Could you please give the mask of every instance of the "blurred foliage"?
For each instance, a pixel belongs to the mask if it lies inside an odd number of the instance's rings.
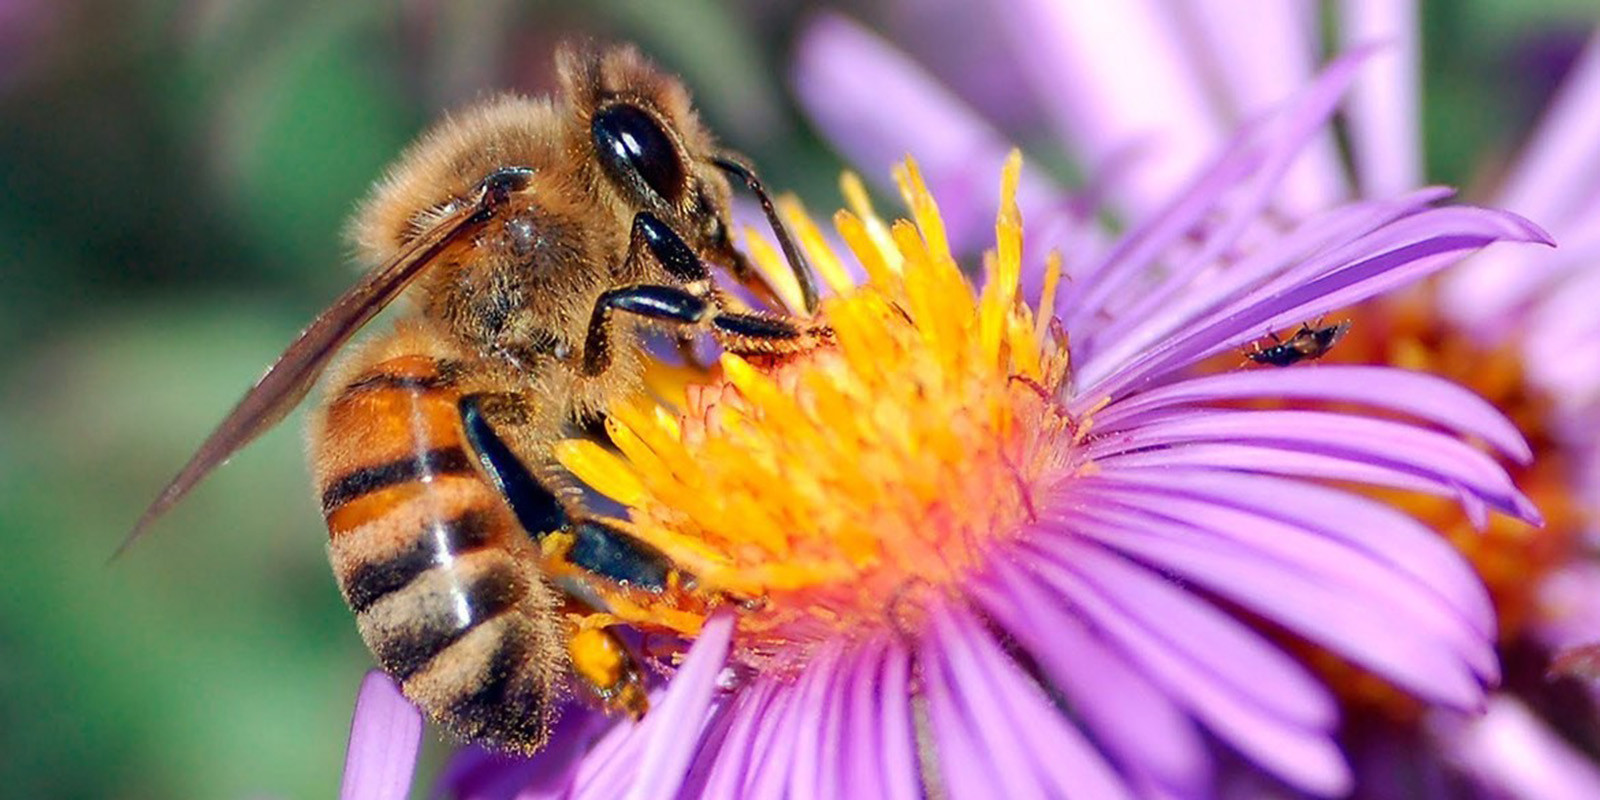
[[[344,215],[386,162],[437,111],[496,88],[546,91],[553,43],[574,35],[635,40],[688,79],[716,129],[762,164],[772,184],[797,190],[818,208],[831,205],[838,164],[807,130],[782,90],[788,42],[813,3],[691,0],[670,7],[644,1],[319,4],[249,0],[10,0],[0,8],[0,336],[0,582],[0,787],[15,797],[324,797],[337,785],[351,698],[368,661],[322,560],[323,531],[306,483],[297,421],[281,427],[220,472],[126,557],[110,565],[106,559],[137,513],[265,364],[317,309],[351,281],[340,236]],[[1590,0],[1533,5],[1512,0],[1463,0],[1426,6],[1429,151],[1434,178],[1464,183],[1495,168],[1483,155],[1508,153],[1583,40]],[[871,20],[901,2],[851,3],[845,10]]]

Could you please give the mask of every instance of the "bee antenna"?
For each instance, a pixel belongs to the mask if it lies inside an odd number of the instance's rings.
[[[726,154],[714,156],[711,160],[716,167],[743,181],[750,190],[755,193],[801,290],[803,303],[808,314],[815,314],[819,304],[818,291],[808,263],[801,252],[794,244],[769,195],[751,167],[736,157]]]

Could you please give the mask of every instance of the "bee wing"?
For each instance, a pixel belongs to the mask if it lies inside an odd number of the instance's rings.
[[[157,518],[169,510],[213,470],[283,418],[302,400],[339,349],[366,323],[393,300],[420,273],[467,234],[481,228],[510,193],[526,185],[527,171],[506,170],[486,180],[476,201],[448,215],[411,242],[387,262],[372,271],[321,314],[290,345],[224,419],[140,517],[112,558],[127,550]]]

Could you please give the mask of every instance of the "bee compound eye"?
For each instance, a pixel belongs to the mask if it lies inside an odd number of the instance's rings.
[[[617,104],[597,111],[591,121],[591,134],[601,160],[613,177],[625,183],[640,181],[653,192],[669,203],[678,203],[687,188],[686,171],[676,147],[659,122],[649,113],[633,105]]]

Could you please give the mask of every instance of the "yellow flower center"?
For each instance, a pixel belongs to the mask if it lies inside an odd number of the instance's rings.
[[[800,667],[822,642],[916,629],[930,597],[959,592],[964,580],[1033,517],[1038,490],[1083,465],[1070,463],[1085,420],[1071,420],[1053,399],[1068,374],[1065,343],[1047,308],[1035,310],[1018,300],[1022,225],[1014,200],[1021,159],[1014,154],[1004,172],[996,247],[985,260],[988,276],[980,292],[973,288],[950,255],[938,211],[912,162],[896,174],[915,220],[886,225],[874,215],[858,182],[846,175],[845,190],[853,209],[835,215],[837,230],[867,274],[867,282],[855,286],[813,223],[794,207],[790,214],[807,254],[834,292],[820,312],[834,333],[833,345],[797,356],[753,358],[723,355],[715,375],[652,381],[653,401],[612,408],[607,428],[621,458],[589,441],[567,441],[557,451],[563,464],[587,484],[629,506],[628,528],[695,576],[699,590],[744,601],[736,642],[742,660],[753,667],[784,670]],[[782,265],[770,247],[755,245],[751,253],[777,286],[792,296]],[[640,622],[659,624],[661,617],[644,608]]]

